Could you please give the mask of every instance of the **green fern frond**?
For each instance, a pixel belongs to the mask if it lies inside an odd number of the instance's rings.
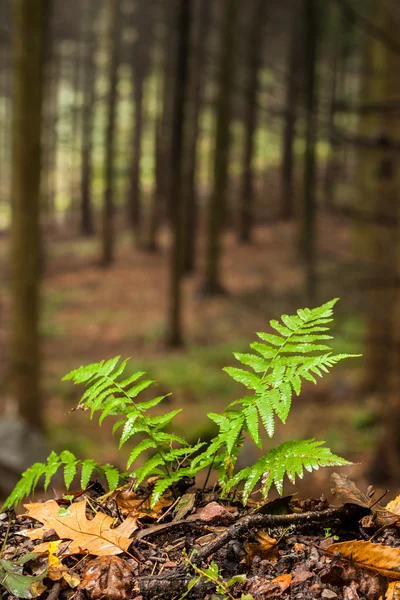
[[[322,447],[323,442],[313,440],[293,441],[286,442],[272,449],[252,465],[238,472],[225,486],[225,493],[243,481],[245,482],[243,492],[243,500],[245,504],[256,485],[261,479],[262,485],[261,489],[263,496],[267,496],[272,484],[274,484],[279,494],[282,495],[283,481],[285,474],[293,484],[296,477],[302,478],[304,469],[308,471],[316,470],[320,467],[331,466],[344,466],[352,463],[331,453],[330,448]]]
[[[47,489],[52,479],[57,473],[62,466],[63,468],[63,476],[66,489],[70,487],[79,467],[81,468],[81,483],[82,489],[85,489],[94,470],[96,470],[102,475],[104,474],[111,490],[117,488],[120,477],[120,471],[111,465],[101,465],[90,459],[83,461],[76,458],[72,452],[65,450],[59,454],[52,452],[49,456],[46,463],[36,463],[26,470],[12,492],[3,504],[2,509],[6,509],[20,502],[29,495],[33,494],[40,478],[44,476],[44,488]]]
[[[264,342],[254,342],[249,345],[258,354],[246,353],[248,354],[234,353],[235,358],[247,368],[228,367],[224,369],[232,378],[254,393],[253,397],[248,397],[235,403],[242,405],[243,410],[248,411],[250,406],[257,408],[260,418],[269,437],[273,436],[275,415],[285,424],[291,406],[293,394],[300,395],[303,379],[316,384],[316,376],[321,376],[340,361],[356,355],[339,354],[334,355],[326,342],[333,337],[326,333],[329,329],[328,324],[332,321],[333,308],[338,299],[335,299],[315,309],[299,309],[296,315],[281,315],[282,323],[272,319],[269,324],[278,334],[258,332],[257,336]],[[246,429],[257,444],[259,439],[254,430],[254,411],[252,411],[253,417],[251,432],[246,419]]]

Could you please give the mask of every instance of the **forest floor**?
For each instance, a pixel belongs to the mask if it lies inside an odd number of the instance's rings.
[[[46,248],[47,263],[43,286],[44,389],[49,446],[57,450],[68,448],[82,457],[93,456],[100,462],[107,461],[121,465],[125,456],[118,451],[107,427],[101,429],[84,414],[69,411],[78,401],[80,391],[60,379],[65,373],[78,366],[117,355],[131,356],[133,370],[146,370],[159,384],[160,393],[173,392],[169,409],[185,408],[176,419],[175,429],[185,432],[191,441],[212,434],[205,414],[211,409],[221,410],[240,393],[240,387],[221,371],[222,367],[234,363],[232,351],[243,351],[254,338],[254,332],[267,329],[269,320],[304,306],[303,278],[294,224],[273,220],[255,228],[253,245],[239,246],[232,231],[224,235],[222,272],[226,295],[211,299],[201,296],[204,238],[200,236],[196,274],[185,281],[183,312],[185,347],[178,351],[167,350],[164,341],[168,278],[168,236],[163,235],[160,253],[150,254],[135,249],[128,231],[119,232],[115,265],[105,271],[98,266],[99,242],[94,239],[78,239],[65,233],[54,233],[48,236]],[[373,397],[360,399],[358,389],[362,368],[362,359],[343,363],[315,387],[306,386],[300,400],[294,405],[286,425],[277,427],[274,441],[314,437],[325,440],[333,451],[365,465],[374,446],[378,428],[377,417],[380,408]],[[362,293],[357,285],[360,269],[351,259],[351,222],[333,214],[320,214],[318,221],[318,291],[315,305],[337,296],[341,296],[334,328],[336,350],[359,352],[362,344]],[[3,354],[7,357],[6,343],[10,300],[6,276],[2,281],[3,312],[0,339]],[[327,475],[321,471],[308,479],[307,486],[313,485],[317,491],[325,487]],[[0,260],[5,267],[5,239],[0,241]],[[246,449],[243,456],[248,463],[256,458],[251,449]],[[352,474],[358,479],[363,469],[354,466]]]

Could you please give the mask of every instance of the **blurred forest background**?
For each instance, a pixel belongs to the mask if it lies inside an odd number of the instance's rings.
[[[66,0],[0,0],[0,409],[0,486],[7,492],[23,468],[47,454],[46,448],[68,448],[82,456],[122,464],[108,430],[69,410],[76,405],[80,393],[60,378],[72,368],[119,354],[132,357],[132,370],[144,369],[157,381],[162,392],[172,391],[171,405],[186,408],[176,421],[191,441],[207,435],[205,414],[212,408],[222,409],[242,391],[220,368],[233,362],[232,350],[243,351],[256,332],[267,328],[269,319],[340,296],[335,343],[339,351],[363,352],[364,358],[347,362],[316,387],[307,386],[284,427],[278,428],[277,440],[315,436],[326,441],[334,452],[363,463],[359,475],[382,486],[400,482],[400,317],[399,313],[400,103],[400,3],[396,0]]]

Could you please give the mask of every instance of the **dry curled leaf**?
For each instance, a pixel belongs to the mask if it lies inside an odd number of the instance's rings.
[[[366,541],[351,541],[347,542],[342,542],[334,544],[327,548],[326,552],[332,554],[339,553],[345,558],[350,560],[356,567],[361,568],[373,573],[377,573],[392,580],[400,580],[400,548],[394,548]]]
[[[49,542],[48,570],[48,577],[54,581],[57,581],[61,579],[64,579],[70,587],[74,588],[78,586],[80,582],[79,576],[71,570],[66,567],[56,555],[56,552],[62,542],[61,540]]]
[[[114,498],[118,507],[123,514],[129,514],[137,518],[149,517],[155,519],[159,518],[163,509],[169,507],[174,501],[172,497],[161,497],[154,507],[150,509],[150,496],[144,498],[138,496],[135,492],[128,489],[119,491],[116,493]]]
[[[279,553],[278,544],[277,540],[270,537],[266,532],[262,531],[256,535],[257,542],[250,542],[245,545],[246,556],[243,562],[250,566],[252,563],[255,556],[259,556],[263,559],[267,559],[273,564],[277,562]]]
[[[344,504],[349,503],[370,509],[372,503],[371,499],[358,489],[354,482],[345,475],[336,473],[331,474],[331,490],[336,499]]]
[[[128,517],[119,527],[112,528],[114,521],[110,516],[98,511],[90,521],[86,516],[86,500],[74,503],[67,509],[62,508],[53,500],[52,500],[44,503],[31,503],[24,506],[29,511],[25,514],[42,523],[43,527],[20,532],[31,539],[41,539],[47,530],[54,529],[61,539],[71,541],[65,554],[76,554],[89,553],[97,556],[114,555],[127,551],[132,541],[128,536],[137,529],[136,519]]]
[[[362,526],[367,527],[375,526],[377,528],[392,526],[400,522],[399,516],[394,513],[389,507],[389,505],[385,508],[377,503],[375,504],[371,498],[360,491],[353,481],[345,475],[334,473],[331,476],[331,489],[332,493],[337,499],[345,504],[347,503],[354,504],[367,509],[371,511],[372,517],[367,516],[362,521]]]
[[[386,509],[392,513],[398,515],[400,515],[400,495],[386,505]]]
[[[380,600],[400,600],[400,582],[396,581],[392,581],[394,582],[390,582],[384,598],[382,596],[378,599]]]
[[[282,591],[285,591],[290,585],[292,581],[292,575],[290,574],[283,574],[274,578],[271,583],[277,583],[280,587]]]
[[[133,588],[135,581],[132,570],[126,562],[120,558],[115,556],[101,556],[90,562],[87,567],[81,584],[78,590],[84,590],[91,600],[102,600],[106,598],[109,600],[125,600],[132,597]]]

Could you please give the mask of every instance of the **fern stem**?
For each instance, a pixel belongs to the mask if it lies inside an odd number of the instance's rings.
[[[204,492],[208,483],[211,473],[217,452],[214,452],[212,460],[208,468],[207,474],[206,477],[203,487],[202,491]]]

